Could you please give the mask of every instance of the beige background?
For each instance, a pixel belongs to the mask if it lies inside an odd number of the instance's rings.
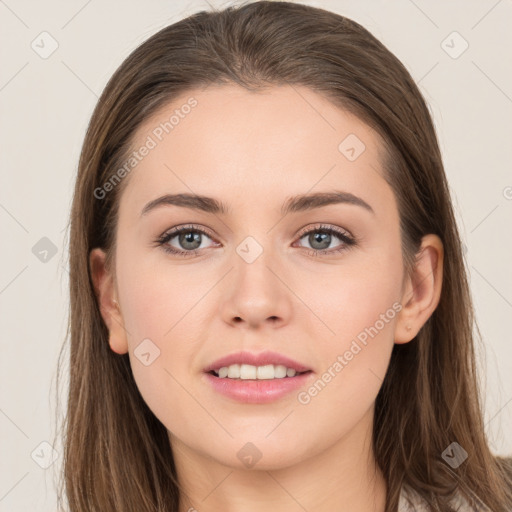
[[[52,441],[55,431],[56,360],[67,322],[68,282],[65,230],[80,147],[90,115],[100,93],[117,66],[141,42],[161,28],[197,10],[210,9],[206,0],[172,2],[159,0],[145,2],[84,0],[58,1],[0,0],[0,102],[2,117],[0,144],[2,183],[0,190],[0,224],[2,231],[2,263],[0,267],[1,349],[0,440],[0,511],[54,511],[56,502],[53,479],[62,459],[62,446],[41,444]],[[511,171],[512,151],[512,4],[511,0],[450,1],[405,0],[331,1],[303,2],[336,11],[363,24],[405,63],[429,102],[435,121],[467,253],[472,289],[485,348],[478,356],[487,384],[484,388],[486,427],[493,450],[501,455],[512,453],[512,341],[509,330],[512,313],[512,175]],[[51,44],[59,44],[53,54],[42,59],[41,52],[52,50]],[[210,0],[211,5],[222,6],[230,3]],[[60,395],[65,400],[65,381]]]

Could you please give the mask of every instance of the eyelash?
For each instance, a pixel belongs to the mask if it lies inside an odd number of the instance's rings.
[[[325,256],[340,253],[349,249],[357,245],[356,239],[350,236],[346,232],[332,226],[326,225],[319,225],[307,230],[301,231],[298,237],[299,240],[312,233],[319,232],[334,235],[343,242],[338,248],[329,250],[306,249],[309,256]],[[171,254],[184,257],[192,257],[200,253],[202,249],[196,249],[188,251],[183,251],[167,245],[170,240],[182,233],[196,232],[207,236],[213,238],[206,230],[194,225],[186,225],[171,230],[164,233],[155,241],[157,246],[161,246],[164,251]]]

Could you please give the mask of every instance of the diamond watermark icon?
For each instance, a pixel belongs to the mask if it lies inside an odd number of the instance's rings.
[[[238,451],[237,456],[242,463],[248,468],[252,468],[262,457],[262,453],[252,442],[248,442]]]
[[[58,42],[51,34],[46,31],[42,31],[31,43],[31,48],[43,59],[47,59],[56,51],[59,46]]]
[[[46,469],[52,465],[57,459],[59,455],[57,451],[47,441],[43,441],[31,452],[31,457],[41,468]]]
[[[262,246],[251,236],[248,236],[237,246],[236,251],[242,258],[247,263],[252,263],[262,254],[263,250]]]
[[[149,366],[159,357],[161,352],[159,348],[153,341],[148,338],[146,338],[135,348],[134,353],[135,357],[145,366]]]
[[[446,463],[454,469],[458,468],[468,457],[467,452],[457,442],[453,442],[443,451],[442,456]]]
[[[354,134],[350,134],[339,144],[338,149],[349,161],[353,162],[365,151],[366,147],[362,140]]]
[[[32,252],[41,262],[46,263],[52,259],[58,251],[57,247],[50,239],[46,237],[42,237],[32,248]]]
[[[441,43],[441,47],[452,59],[456,59],[460,57],[469,47],[469,43],[463,38],[461,34],[456,31],[452,31]]]

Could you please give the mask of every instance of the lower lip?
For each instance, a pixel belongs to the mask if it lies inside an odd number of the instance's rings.
[[[304,386],[306,382],[313,374],[313,372],[309,372],[291,377],[287,377],[279,379],[257,380],[252,380],[221,378],[215,376],[209,373],[204,374],[207,381],[212,386],[214,390],[225,396],[242,403],[260,404],[273,402]]]

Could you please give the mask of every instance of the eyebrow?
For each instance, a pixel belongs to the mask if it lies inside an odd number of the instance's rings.
[[[373,208],[361,198],[348,192],[340,191],[333,191],[299,195],[288,198],[283,205],[281,209],[282,216],[290,213],[301,212],[336,204],[347,204],[359,206],[374,214]],[[226,215],[229,211],[229,207],[222,202],[210,197],[193,194],[184,193],[180,194],[167,194],[151,201],[146,204],[141,212],[141,216],[145,215],[156,208],[165,205],[173,205],[202,211],[208,213]]]

